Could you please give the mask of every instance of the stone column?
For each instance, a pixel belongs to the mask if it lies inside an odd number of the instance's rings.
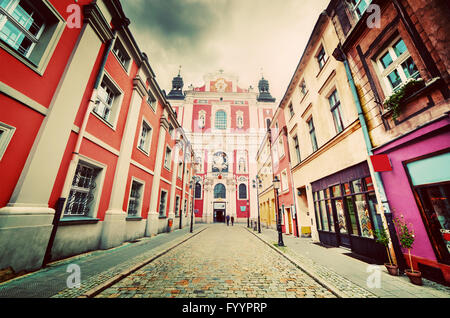
[[[112,247],[120,245],[125,240],[126,234],[126,218],[127,214],[123,209],[123,205],[125,197],[125,193],[134,142],[136,134],[136,130],[139,126],[138,122],[142,100],[146,93],[146,89],[145,84],[141,78],[137,77],[134,80],[134,87],[127,117],[115,173],[114,178],[109,207],[104,218],[100,244],[100,249],[108,249]]]
[[[154,214],[159,215],[157,204],[159,199],[159,192],[161,177],[161,171],[163,163],[165,150],[165,139],[169,126],[168,122],[166,118],[166,110],[165,110],[160,120],[160,129],[159,133],[157,150],[155,160],[155,166],[153,179],[152,186],[152,190],[150,199],[149,216],[147,219],[147,222],[145,235],[148,236],[156,235],[158,230],[158,224],[155,226],[149,222],[157,221],[156,224],[160,220],[155,218]]]

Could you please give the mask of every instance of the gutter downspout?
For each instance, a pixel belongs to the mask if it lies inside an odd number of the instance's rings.
[[[89,102],[88,106],[84,115],[82,124],[79,131],[75,147],[73,151],[72,156],[66,176],[66,180],[61,193],[62,195],[58,200],[57,207],[53,222],[53,226],[42,265],[44,268],[51,260],[51,252],[61,216],[63,207],[65,206],[66,197],[62,197],[69,192],[72,182],[67,181],[67,177],[74,175],[77,166],[80,148],[85,135],[86,129],[90,114],[94,108],[98,90],[103,72],[110,52],[116,37],[116,31],[113,32],[113,37],[109,42],[108,46],[104,54],[103,58],[94,86]]]
[[[377,187],[387,224],[397,264],[401,272],[407,267],[399,244],[398,239],[394,225],[392,221],[393,217],[385,191],[383,182],[380,173],[374,171],[373,173]],[[373,148],[366,122],[360,102],[356,87],[353,78],[345,53],[342,50],[341,46],[339,45],[333,54],[336,59],[344,64],[348,80],[357,110],[359,119],[365,142],[367,153],[371,157],[373,154],[372,148]],[[374,217],[375,227],[379,229],[380,226]],[[371,168],[372,165],[369,159],[368,163]]]

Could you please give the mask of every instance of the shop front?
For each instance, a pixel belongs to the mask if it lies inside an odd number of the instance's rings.
[[[447,115],[376,149],[373,153],[387,155],[392,165],[392,171],[380,172],[394,217],[403,217],[414,232],[415,241],[411,250],[413,267],[422,272],[423,276],[436,281],[450,283],[450,129],[450,119]],[[406,260],[409,264],[409,258],[407,250],[403,250]]]
[[[382,263],[385,259],[385,252],[383,246],[375,242],[375,237],[374,233],[381,221],[381,217],[377,212],[377,201],[374,187],[367,162],[363,162],[359,164],[311,183],[313,195],[315,216],[320,242],[330,246],[340,246],[350,249],[353,253],[367,257]]]

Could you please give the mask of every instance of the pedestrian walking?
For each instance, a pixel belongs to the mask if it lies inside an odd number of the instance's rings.
[[[227,226],[229,226],[230,218],[230,217],[228,214],[226,217]]]
[[[231,223],[233,227],[234,224],[234,216],[231,216]]]

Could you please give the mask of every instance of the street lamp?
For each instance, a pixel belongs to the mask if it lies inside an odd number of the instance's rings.
[[[279,204],[279,196],[278,191],[280,188],[280,181],[276,175],[273,181],[273,185],[275,190],[276,195],[277,207],[277,220],[278,240],[278,246],[285,246],[283,242],[282,233],[281,222],[281,218]]]
[[[257,190],[257,196],[258,214],[258,233],[261,233],[260,218],[260,214],[259,197],[259,188],[263,187],[262,186],[262,182],[258,175],[256,175],[256,179],[253,180],[253,188],[256,188]]]
[[[248,219],[247,217],[247,227],[250,228],[249,217],[250,217],[249,210],[249,200],[247,200],[247,204],[246,206]]]
[[[193,219],[194,209],[195,191],[195,184],[197,180],[198,180],[196,176],[193,176],[191,181],[189,183],[189,188],[194,190],[192,193],[191,213],[191,217],[190,232],[191,234],[193,231]]]

